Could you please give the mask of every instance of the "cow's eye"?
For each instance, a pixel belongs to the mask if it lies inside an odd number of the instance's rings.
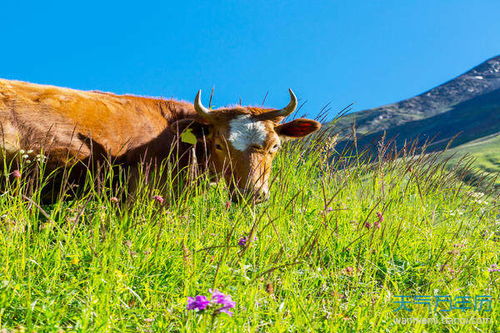
[[[253,148],[251,149],[260,150],[264,148],[260,145],[256,144],[253,144],[249,147]]]
[[[222,150],[222,146],[220,144],[216,144],[215,146],[216,150]]]
[[[276,152],[280,147],[280,146],[279,144],[275,144],[274,147],[273,145],[270,151],[272,152]]]

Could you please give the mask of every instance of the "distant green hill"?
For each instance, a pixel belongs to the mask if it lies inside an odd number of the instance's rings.
[[[496,177],[496,183],[498,187],[500,184],[500,179],[499,175],[500,167],[500,133],[497,133],[480,139],[474,140],[444,152],[445,157],[451,156],[450,163],[452,165],[456,164],[463,156],[468,155],[475,159],[474,168]]]

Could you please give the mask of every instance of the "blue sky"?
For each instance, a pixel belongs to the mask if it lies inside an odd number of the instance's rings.
[[[373,107],[413,96],[448,80],[487,59],[500,54],[500,1],[433,0],[297,1],[238,1],[90,1],[10,1],[2,3],[0,14],[2,37],[0,41],[0,77],[88,90],[98,90],[142,95],[172,97],[192,101],[198,89],[203,89],[206,97],[211,87],[215,88],[215,105],[235,104],[241,98],[244,104],[259,105],[268,91],[267,106],[281,107],[288,102],[287,88],[291,87],[302,101],[307,101],[303,111],[310,115],[316,114],[323,105],[332,101],[333,113],[354,101],[354,111]]]

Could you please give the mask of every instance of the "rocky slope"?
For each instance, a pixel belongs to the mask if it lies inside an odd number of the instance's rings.
[[[334,125],[344,139],[339,146],[344,146],[350,143],[349,134],[354,123],[358,136],[358,145],[370,148],[386,133],[388,139],[397,138],[396,142],[400,145],[406,140],[433,138],[437,144],[433,146],[437,149],[446,146],[438,142],[443,142],[457,134],[461,133],[454,145],[456,145],[488,135],[500,132],[500,55],[486,61],[454,79],[414,97],[395,103],[371,109],[350,114],[338,120]]]

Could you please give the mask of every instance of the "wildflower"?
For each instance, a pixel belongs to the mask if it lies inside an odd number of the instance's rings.
[[[73,257],[71,261],[69,262],[74,265],[78,265],[80,261],[78,257]]]
[[[164,202],[164,198],[163,197],[159,195],[155,195],[154,197],[153,195],[153,199],[159,203],[162,204]]]
[[[147,323],[151,323],[156,319],[152,318],[146,318],[143,320]]]
[[[495,264],[492,264],[488,270],[488,272],[500,272],[500,268],[497,268],[499,267]]]
[[[21,173],[20,171],[16,169],[17,170],[14,170],[11,174],[13,177],[18,179],[21,178]]]
[[[210,303],[209,299],[208,301],[206,297],[202,295],[198,295],[193,298],[194,297],[188,297],[188,302],[187,309],[190,310],[199,310],[197,311],[205,310]]]
[[[111,197],[110,200],[112,203],[118,203],[119,201],[120,200],[116,197]]]
[[[363,225],[368,229],[372,228],[371,227],[371,223],[367,222]]]
[[[226,201],[225,205],[226,209],[229,209],[231,206],[231,201]]]
[[[353,273],[354,272],[354,268],[350,266],[346,267],[343,271],[345,271],[343,272],[349,275]]]
[[[249,241],[249,238],[245,236],[241,238],[240,238],[238,242],[238,245],[242,247],[245,247]],[[255,237],[254,236],[253,241],[257,240],[257,237]]]
[[[244,247],[246,244],[248,240],[248,237],[243,237],[239,239],[238,244],[240,246]]]
[[[327,212],[332,212],[334,209],[332,207],[328,207],[324,210]]]
[[[36,159],[38,162],[42,162],[48,158],[42,154],[38,154],[36,155]]]
[[[209,289],[209,291],[212,295],[212,302],[214,302],[218,304],[223,306],[216,310],[216,313],[225,313],[232,317],[233,314],[234,313],[228,310],[231,309],[237,304],[231,299],[233,298],[229,295],[226,295],[220,292],[216,289],[215,290]]]
[[[193,297],[188,297],[188,301],[187,308],[188,310],[205,311],[203,310],[213,309],[213,315],[221,313],[225,313],[232,317],[233,314],[234,313],[228,310],[235,307],[236,303],[232,299],[231,295],[227,295],[222,293],[216,289],[208,289],[211,294],[211,298],[209,301],[206,296],[200,295]]]

